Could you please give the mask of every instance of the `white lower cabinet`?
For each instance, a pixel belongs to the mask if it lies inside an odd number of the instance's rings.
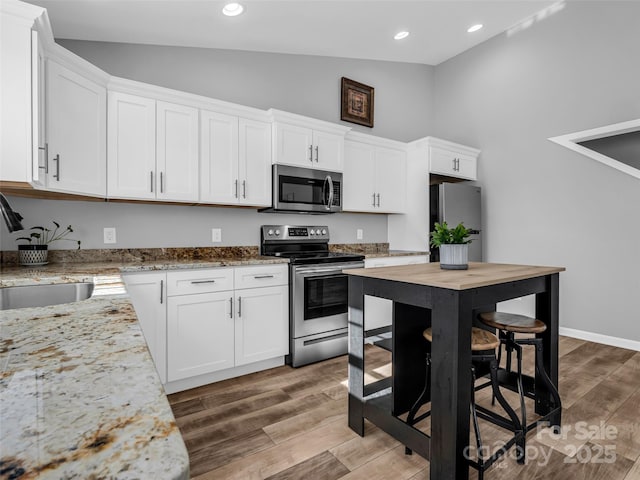
[[[167,312],[168,381],[174,381],[223,369],[234,367],[234,321],[232,308],[233,291],[168,297]]]
[[[150,273],[126,274],[122,276],[135,309],[137,317],[160,379],[163,384],[167,382],[167,347],[166,277],[166,273]]]
[[[206,375],[225,370],[230,373],[227,377],[235,376],[232,369],[287,355],[288,351],[288,267],[285,263],[272,265],[171,271],[164,273],[139,273],[123,275],[130,296],[161,380],[165,384],[203,376],[201,384],[212,382]]]
[[[365,331],[391,326],[392,322],[392,301],[385,299],[366,295],[364,300],[365,314]],[[427,255],[416,255],[408,256],[399,256],[365,259],[365,268],[370,268],[427,263]]]

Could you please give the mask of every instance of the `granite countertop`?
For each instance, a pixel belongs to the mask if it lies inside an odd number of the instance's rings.
[[[132,306],[124,288],[121,273],[132,272],[280,263],[286,263],[285,259],[243,256],[235,258],[179,259],[131,262],[60,263],[31,268],[3,266],[0,287],[87,281],[96,283],[92,298],[83,301],[46,307],[5,310],[0,313],[0,478],[144,478],[189,479],[189,462],[188,455]]]

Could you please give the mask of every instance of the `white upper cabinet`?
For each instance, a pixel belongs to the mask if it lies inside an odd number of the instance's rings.
[[[113,198],[196,202],[198,198],[198,110],[194,108],[124,93],[111,91],[109,95],[108,164],[108,197]]]
[[[233,204],[260,206],[267,206],[271,204],[271,125],[268,123],[225,114],[202,110],[201,115],[200,140],[200,201],[206,203]]]
[[[173,201],[191,201],[196,202],[198,198],[198,109],[171,103],[158,101],[156,105],[156,198],[160,200]]]
[[[49,164],[47,186],[50,190],[102,197],[106,196],[106,105],[107,101],[106,88],[55,62],[48,60],[47,65],[46,114],[47,118],[46,127],[48,146],[48,160]]]
[[[430,173],[471,180],[477,180],[477,161],[480,151],[476,149],[444,140],[432,137],[427,138],[429,162],[429,171]]]
[[[344,137],[351,128],[272,109],[269,111],[274,118],[273,135],[274,140],[273,147],[273,163],[283,164],[332,171],[342,172],[344,167]]]
[[[406,151],[401,143],[362,134],[350,133],[345,145],[345,164],[343,180],[344,184],[344,202],[343,211],[353,211],[383,213],[401,213],[405,210],[406,202]]]
[[[156,163],[156,109],[155,100],[147,98],[116,92],[109,92],[108,121],[108,196],[112,198],[155,199],[154,178]]]

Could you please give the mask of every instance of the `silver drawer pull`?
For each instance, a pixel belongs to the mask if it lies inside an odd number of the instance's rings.
[[[198,281],[191,281],[191,284],[200,284],[215,283],[215,280],[202,280]]]
[[[274,278],[274,275],[257,275],[253,277],[256,279],[263,279]]]

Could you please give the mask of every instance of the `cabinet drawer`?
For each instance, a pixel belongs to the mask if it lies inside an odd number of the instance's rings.
[[[229,290],[233,290],[233,268],[216,268],[212,269],[177,271],[167,272],[167,296],[183,295],[215,292]]]
[[[239,289],[261,287],[281,285],[288,285],[288,264],[274,264],[276,265],[237,267],[235,269],[235,279],[234,283],[235,289]]]

